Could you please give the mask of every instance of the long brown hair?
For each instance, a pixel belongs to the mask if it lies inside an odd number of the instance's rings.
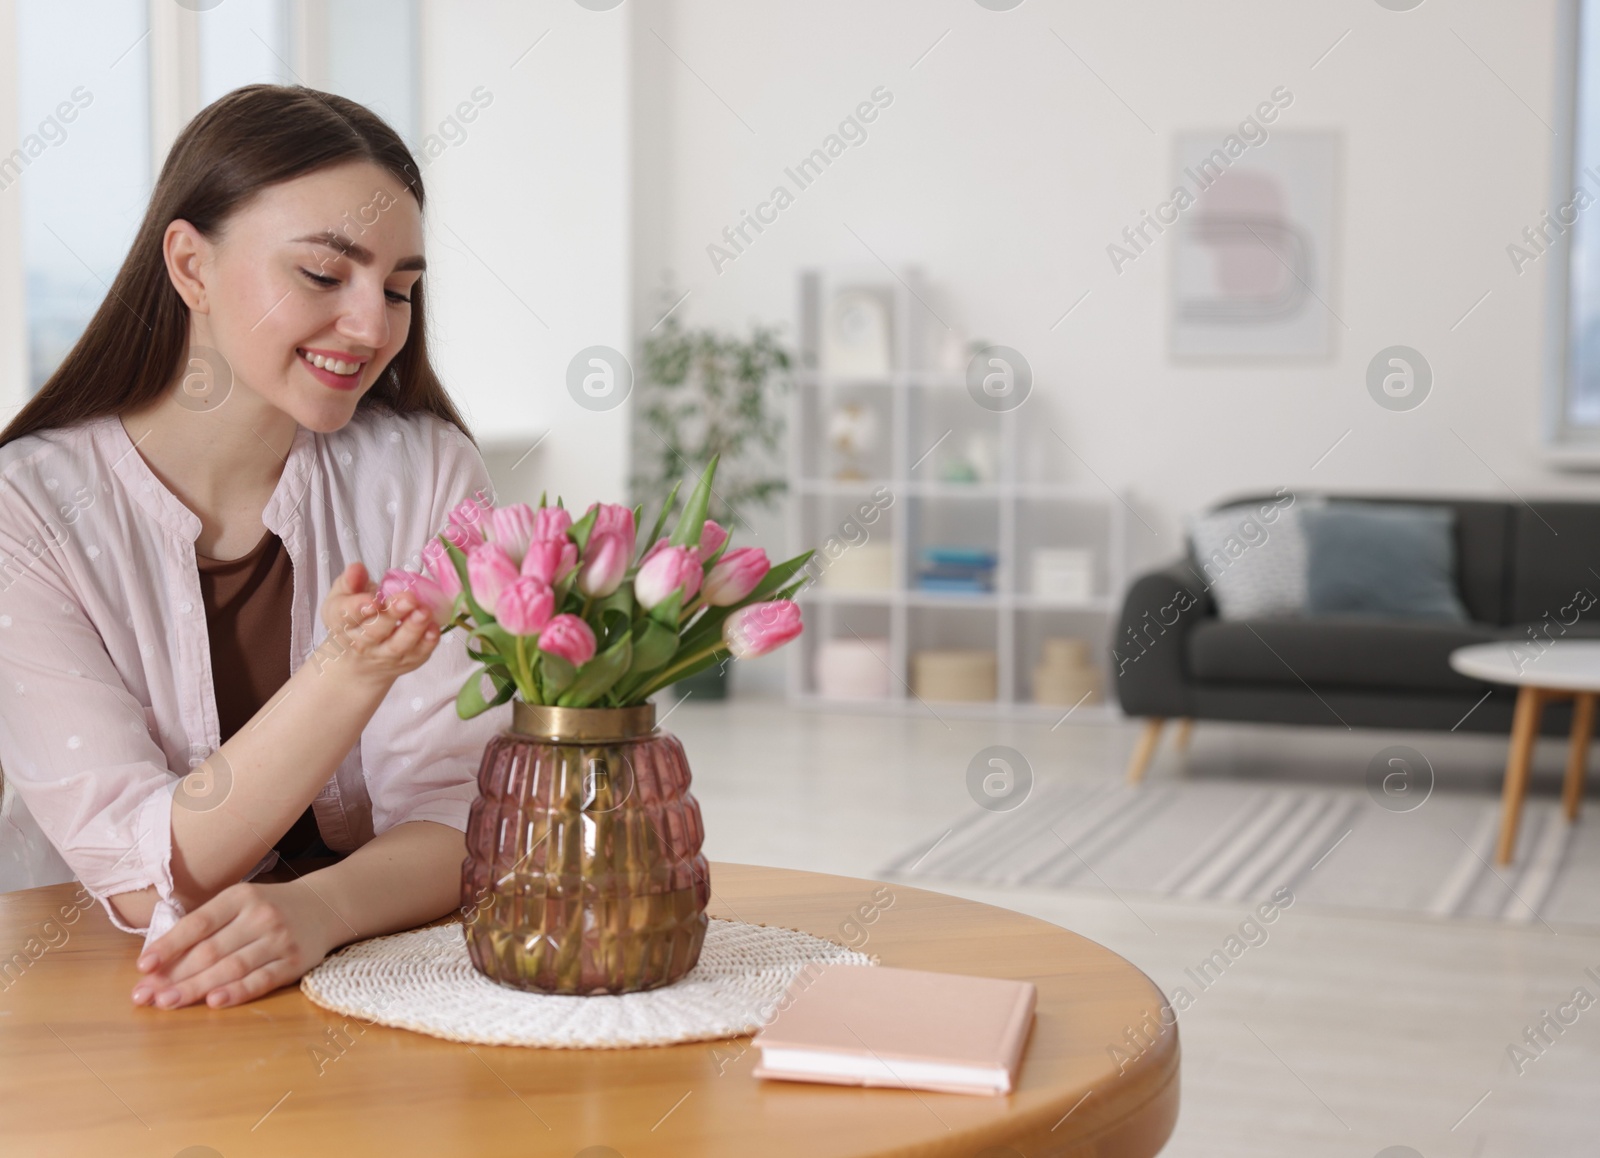
[[[31,433],[136,409],[160,396],[173,381],[187,355],[189,310],[169,278],[163,255],[164,233],[173,219],[184,218],[210,239],[218,236],[232,213],[265,187],[341,163],[362,159],[383,167],[411,192],[421,210],[425,192],[416,162],[404,142],[383,119],[352,99],[298,85],[253,84],[236,89],[204,108],[179,134],[165,161],[138,232],[112,286],[83,333],[57,369],[0,433],[0,446]],[[411,324],[406,342],[358,403],[358,410],[377,407],[399,414],[427,410],[473,437],[432,367],[427,354],[424,281],[419,279],[411,289]]]

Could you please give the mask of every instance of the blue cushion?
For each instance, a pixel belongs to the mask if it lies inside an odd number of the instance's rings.
[[[1324,507],[1302,511],[1301,520],[1307,543],[1307,614],[1354,614],[1467,622],[1468,616],[1457,592],[1453,510],[1443,507],[1329,501]]]

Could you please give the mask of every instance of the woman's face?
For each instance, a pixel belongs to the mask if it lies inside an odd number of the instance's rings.
[[[342,164],[268,187],[233,214],[214,245],[198,244],[198,279],[204,286],[205,337],[233,372],[233,392],[245,388],[312,431],[326,433],[343,427],[353,416],[356,404],[406,342],[411,320],[410,298],[423,270],[421,212],[414,198],[386,169],[365,161]]]

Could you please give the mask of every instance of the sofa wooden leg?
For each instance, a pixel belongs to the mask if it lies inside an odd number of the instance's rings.
[[[1147,720],[1133,751],[1127,770],[1127,783],[1136,784],[1141,782],[1158,745],[1161,732],[1165,722],[1165,718],[1153,717]]]
[[[1180,754],[1186,754],[1192,737],[1194,726],[1194,718],[1182,718],[1177,723],[1177,727],[1174,736],[1174,750]]]
[[[1566,819],[1573,821],[1578,817],[1585,781],[1587,755],[1594,728],[1596,698],[1595,694],[1579,693],[1575,698],[1569,753],[1563,787],[1563,808]]]
[[[1513,858],[1523,802],[1526,792],[1544,701],[1544,692],[1537,687],[1525,686],[1520,689],[1515,709],[1511,740],[1503,789],[1502,819],[1495,861],[1502,866],[1510,864]]]

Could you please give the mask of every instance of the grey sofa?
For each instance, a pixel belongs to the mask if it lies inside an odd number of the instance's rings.
[[[1472,622],[1448,623],[1348,616],[1267,618],[1237,621],[1220,620],[1208,591],[1207,573],[1192,556],[1138,578],[1128,590],[1112,649],[1111,668],[1122,710],[1151,721],[1128,774],[1138,780],[1166,720],[1208,720],[1509,733],[1516,690],[1460,676],[1447,661],[1457,647],[1492,641],[1600,637],[1600,503],[1565,501],[1508,502],[1426,497],[1326,495],[1331,499],[1447,506],[1456,512],[1457,587]],[[1559,704],[1544,712],[1542,732],[1565,735],[1570,727],[1571,705]],[[1274,496],[1248,496],[1217,505],[1272,503]]]

